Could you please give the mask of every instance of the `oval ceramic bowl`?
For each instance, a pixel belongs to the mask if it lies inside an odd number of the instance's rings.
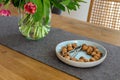
[[[59,59],[65,63],[72,66],[77,67],[86,68],[95,66],[103,62],[105,59],[107,55],[107,50],[101,45],[97,43],[89,41],[83,40],[68,40],[70,41],[66,41],[59,43],[56,47],[56,54]],[[60,55],[61,48],[64,46],[69,45],[67,44],[72,44],[73,43],[77,43],[78,47],[79,46],[83,44],[85,44],[97,47],[100,51],[101,53],[102,51],[102,55],[101,59],[98,60],[93,62],[78,62],[70,60],[67,59]],[[78,59],[82,56],[88,59],[89,59],[92,57],[88,55],[83,51],[81,51],[78,53],[79,54],[74,57],[77,59]]]

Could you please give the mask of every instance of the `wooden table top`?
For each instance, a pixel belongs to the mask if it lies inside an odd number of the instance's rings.
[[[38,61],[32,59],[24,55],[20,54],[20,53],[10,49],[11,48],[5,47],[7,46],[0,45],[0,80],[69,80],[79,80],[79,79],[65,73],[49,66]],[[97,26],[98,25],[95,25],[84,22],[69,18],[53,14],[52,19],[52,26],[58,28],[80,35],[88,37],[102,41],[119,46],[120,46],[120,31],[113,30]]]

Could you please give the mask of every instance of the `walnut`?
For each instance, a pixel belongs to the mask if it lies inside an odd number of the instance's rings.
[[[76,48],[77,46],[76,42],[75,44],[74,42],[72,45],[73,48]]]
[[[92,59],[91,57],[89,61],[91,62],[96,61],[95,58],[92,57]]]
[[[77,44],[75,43],[71,43],[73,44],[69,44],[67,45],[62,47],[61,54],[60,52],[61,56],[62,56],[67,59],[70,60],[80,62],[93,62],[100,59],[102,56],[102,54],[97,47],[93,46],[89,46],[85,44],[82,45],[82,49],[81,50],[85,51],[87,54],[91,56],[91,58],[89,60],[85,58],[82,56],[78,59],[80,60],[78,60],[74,57],[70,57],[70,55],[69,51],[70,51],[77,47]]]
[[[64,53],[68,52],[67,51],[67,48],[65,47],[63,47],[61,52]]]
[[[65,56],[65,58],[70,60],[70,56]]]
[[[70,58],[70,60],[77,61],[77,59],[73,57],[74,58]]]
[[[99,52],[99,49],[95,48],[97,49],[94,49],[94,52]]]
[[[94,46],[92,46],[92,47],[94,52],[96,49],[98,48]]]
[[[94,55],[98,57],[99,57],[100,59],[101,55],[102,54],[98,53]]]
[[[78,62],[84,62],[84,59],[79,59]]]
[[[89,60],[88,59],[84,59],[84,62],[89,62]]]
[[[68,44],[67,47],[72,47],[72,44]]]
[[[91,55],[93,50],[94,49],[90,46],[88,46],[87,53],[89,55]]]
[[[82,50],[85,51],[88,49],[88,46],[85,44],[82,45]]]
[[[67,47],[67,51],[69,51],[73,50],[72,46],[68,46],[70,47]]]
[[[101,56],[102,56],[102,54],[99,50],[97,53],[98,54]]]
[[[92,52],[91,55],[93,56],[97,54],[96,52]]]
[[[95,60],[99,60],[101,58],[97,56],[93,56],[93,57]]]
[[[86,59],[82,56],[83,57],[80,57],[78,61],[83,62],[88,62],[90,61]]]
[[[78,59],[84,59],[84,57],[82,56]]]

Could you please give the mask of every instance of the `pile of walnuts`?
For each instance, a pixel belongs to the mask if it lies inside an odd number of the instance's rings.
[[[92,57],[89,59],[87,59],[83,57],[81,57],[78,59],[74,58],[76,57],[71,57],[69,51],[73,50],[73,49],[77,48],[77,44],[75,43],[71,43],[73,44],[69,44],[65,46],[63,46],[60,53],[61,55],[62,56],[67,59],[79,62],[91,62],[99,60],[102,56],[102,54],[97,47],[84,44],[82,44],[82,46],[81,51],[85,51],[87,55],[90,55]]]

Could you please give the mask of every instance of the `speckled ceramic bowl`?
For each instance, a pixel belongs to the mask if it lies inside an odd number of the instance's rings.
[[[92,67],[98,65],[104,61],[107,55],[107,50],[101,45],[97,43],[89,41],[83,40],[68,40],[70,41],[66,41],[59,43],[56,47],[56,54],[58,58],[62,61],[67,64],[75,67],[79,67],[83,68]],[[62,47],[67,45],[68,44],[72,44],[73,43],[77,43],[78,46],[84,44],[85,44],[97,47],[100,51],[101,53],[102,51],[102,56],[99,60],[92,62],[79,62],[70,60],[65,58],[60,55],[60,52]],[[90,59],[92,57],[86,54],[86,52],[82,51],[81,51],[74,57],[77,59],[78,59],[82,56],[86,58],[86,59]]]

